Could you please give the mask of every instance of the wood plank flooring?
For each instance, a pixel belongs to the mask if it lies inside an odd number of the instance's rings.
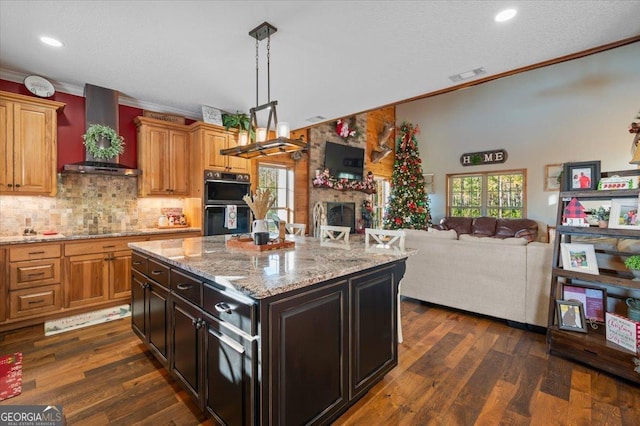
[[[399,365],[355,405],[336,421],[337,425],[640,425],[640,387],[585,366],[547,354],[544,335],[510,327],[499,321],[404,299],[402,305],[404,340],[399,349]],[[0,334],[0,354],[24,352],[23,393],[17,397],[2,401],[0,405],[61,404],[68,425],[212,425],[147,350],[131,331],[129,319],[125,319],[44,338],[42,325]]]

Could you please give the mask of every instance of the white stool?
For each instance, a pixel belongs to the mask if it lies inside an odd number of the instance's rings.
[[[296,223],[287,223],[286,222],[285,227],[287,234],[290,234],[300,236],[304,236],[305,234],[306,228],[306,224]]]

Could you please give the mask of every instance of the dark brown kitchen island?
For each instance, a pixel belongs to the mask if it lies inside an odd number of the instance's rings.
[[[398,284],[404,273],[406,257],[416,251],[409,249],[399,253],[389,250],[367,251],[362,242],[356,241],[345,247],[326,247],[314,238],[294,237],[295,247],[261,252],[227,247],[225,235],[201,238],[133,243],[132,288],[132,328],[157,358],[191,395],[200,407],[219,423],[234,425],[287,425],[327,423],[351,406],[397,364],[397,300]]]

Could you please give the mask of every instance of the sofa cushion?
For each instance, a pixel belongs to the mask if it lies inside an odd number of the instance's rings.
[[[493,236],[496,231],[496,227],[497,219],[492,217],[478,217],[473,219],[472,226],[472,230],[471,234],[479,236]]]
[[[496,231],[494,235],[499,238],[506,238],[510,237],[523,238],[530,242],[535,241],[537,233],[538,225],[534,220],[526,219],[501,219],[496,220]]]
[[[427,233],[423,233],[427,238],[431,238],[444,239],[454,240],[458,239],[458,236],[455,230],[439,230],[431,228],[428,228],[428,232]]]
[[[455,230],[458,235],[471,233],[473,218],[467,217],[445,217],[440,221],[441,226],[448,230]]]
[[[483,237],[467,234],[465,235],[460,235],[459,239],[462,241],[471,242],[475,242],[491,244],[515,245],[519,246],[526,245],[530,242],[527,239],[523,238],[510,237],[506,238],[501,238]]]

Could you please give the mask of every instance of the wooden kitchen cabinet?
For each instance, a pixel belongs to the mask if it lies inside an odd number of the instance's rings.
[[[142,170],[142,174],[138,179],[138,190],[140,196],[188,196],[190,190],[189,181],[190,159],[190,136],[187,128],[183,125],[171,123],[144,117],[136,117],[134,121],[137,127],[138,145],[138,167]]]
[[[132,329],[141,339],[147,343],[150,349],[165,367],[168,367],[169,351],[168,333],[169,309],[169,288],[148,277],[148,261],[146,257],[134,254],[132,260],[132,288],[131,295]],[[157,269],[160,265],[155,262],[151,262],[152,271]],[[168,277],[169,269],[165,268],[164,276]]]
[[[57,112],[64,108],[65,104],[58,102],[5,92],[0,92],[0,194],[11,195],[41,195],[54,196],[56,192],[57,154]]]
[[[222,127],[200,122],[195,122],[190,127],[192,146],[192,170],[191,174],[192,184],[192,195],[195,197],[202,197],[204,174],[204,170],[219,170],[234,173],[250,173],[250,161],[239,157],[221,155],[220,150],[237,146],[237,131],[226,130]]]
[[[115,300],[128,300],[131,293],[131,251],[128,247],[129,242],[140,241],[140,238],[118,238],[72,243],[65,244],[65,278],[64,282],[65,308],[71,308],[89,305],[93,305]]]
[[[8,248],[9,258],[9,286],[8,290],[9,306],[9,318],[14,319],[30,317],[61,310],[61,244],[31,244]]]

